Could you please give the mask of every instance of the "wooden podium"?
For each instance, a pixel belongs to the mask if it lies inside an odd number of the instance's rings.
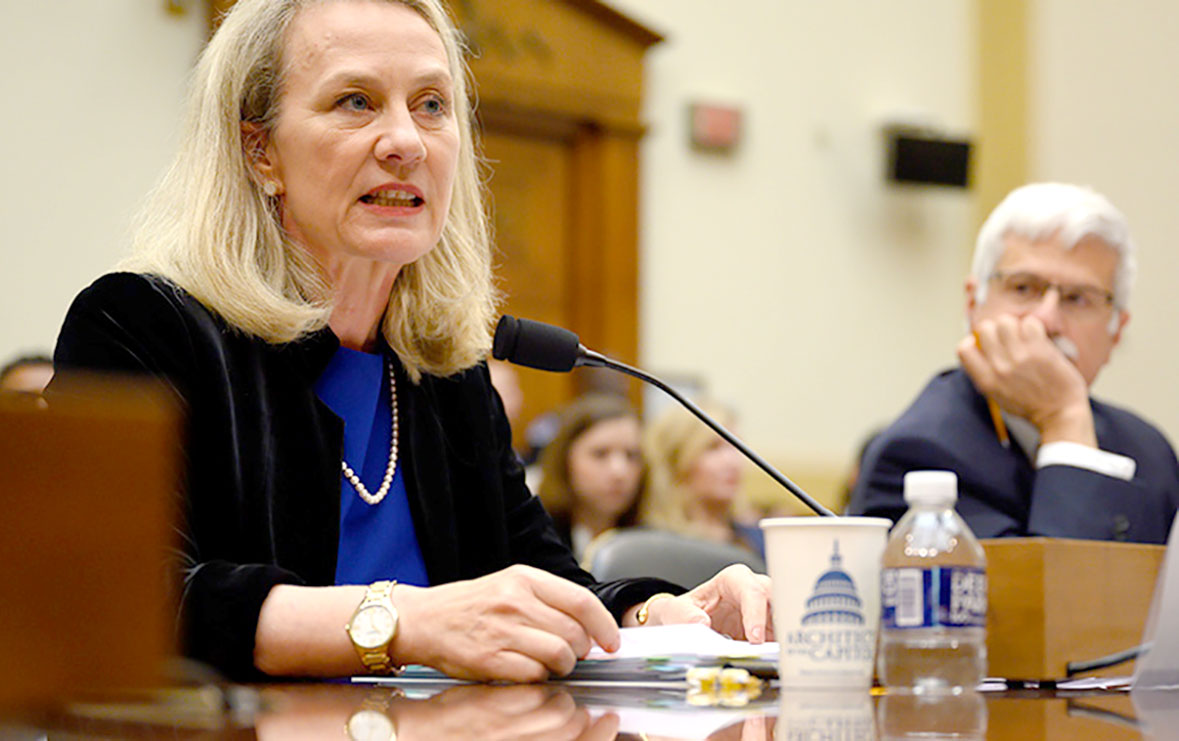
[[[173,397],[153,384],[81,377],[68,385],[71,393],[47,406],[38,398],[25,395],[0,395],[0,598],[0,708],[31,709],[57,702],[78,692],[151,685],[161,677],[163,660],[174,652],[173,547],[174,495],[177,485],[179,415]]]
[[[987,639],[989,676],[1032,680],[1065,678],[1067,663],[1094,659],[1139,645],[1165,550],[1164,546],[1045,538],[1011,538],[982,540],[988,561],[989,610]],[[1132,672],[1132,663],[1089,674],[1123,676]]]

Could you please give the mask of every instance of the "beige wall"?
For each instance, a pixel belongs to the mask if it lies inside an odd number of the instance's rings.
[[[752,0],[612,0],[614,4],[669,36],[650,56],[642,215],[643,364],[657,372],[697,375],[742,414],[742,434],[793,470],[843,467],[863,432],[897,414],[935,370],[953,363],[952,347],[962,330],[961,288],[973,234],[973,197],[956,191],[895,189],[884,185],[880,125],[895,116],[926,120],[965,134],[977,126],[974,4],[983,0],[833,0],[823,3]],[[138,0],[58,0],[52,3],[5,3],[0,11],[0,116],[0,162],[0,356],[51,345],[70,297],[118,259],[132,207],[161,172],[173,145],[182,86],[203,34],[203,15],[169,16],[161,3]],[[1108,192],[1129,214],[1142,246],[1143,271],[1127,340],[1099,384],[1100,394],[1141,410],[1179,438],[1179,396],[1171,301],[1179,263],[1171,244],[1179,230],[1175,171],[1179,100],[1172,90],[1179,7],[1166,0],[1114,5],[1110,0],[1035,0],[1031,17],[1030,171],[1034,177],[1087,181]],[[686,146],[685,105],[696,100],[735,104],[746,114],[741,150],[729,158],[695,154]]]
[[[20,351],[50,350],[71,297],[115,262],[121,253],[128,220],[137,203],[160,175],[173,148],[184,81],[203,40],[205,17],[200,9],[179,17],[167,14],[163,0],[55,0],[51,2],[4,2],[0,7],[0,153],[0,353],[1,361]]]
[[[897,415],[935,370],[953,363],[953,347],[963,330],[961,282],[968,264],[974,206],[968,192],[953,189],[899,188],[885,183],[882,125],[893,118],[927,121],[955,133],[970,133],[974,119],[972,4],[966,0],[927,0],[742,3],[744,18],[708,0],[615,0],[669,38],[651,52],[648,116],[652,129],[644,149],[642,303],[644,361],[651,370],[701,375],[713,393],[739,409],[743,437],[805,479],[812,467],[843,469],[865,432]],[[746,131],[738,153],[725,157],[692,153],[687,144],[685,105],[696,100],[735,104],[745,113]]]
[[[1098,396],[1133,408],[1162,427],[1174,445],[1179,442],[1179,309],[1175,308],[1179,284],[1179,60],[1179,5],[1171,0],[1141,0],[1127,4],[1107,0],[1038,0],[1029,20],[1033,37],[1039,40],[1031,56],[1030,169],[1033,177],[1087,183],[1103,191],[1126,213],[1139,248],[1140,273],[1131,306],[1132,319],[1113,358],[1094,388]]]

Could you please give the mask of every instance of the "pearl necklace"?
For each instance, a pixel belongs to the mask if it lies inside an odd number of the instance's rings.
[[[354,488],[362,500],[371,505],[375,505],[381,502],[387,495],[395,474],[398,456],[398,436],[399,425],[395,376],[393,366],[390,361],[388,369],[390,389],[391,424],[391,437],[389,458],[382,484],[376,493],[370,493],[350,466],[342,458],[341,465],[344,475]]]

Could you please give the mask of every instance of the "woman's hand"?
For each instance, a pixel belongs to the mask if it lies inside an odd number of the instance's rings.
[[[595,642],[608,650],[615,650],[619,643],[618,625],[596,596],[587,589],[542,570],[519,565],[476,579],[426,588],[397,584],[391,597],[400,614],[399,629],[390,652],[396,662],[425,664],[459,679],[534,682],[569,673]]]
[[[659,599],[649,604],[647,625],[662,625],[684,623],[700,623],[733,638],[758,643],[773,639],[773,630],[770,618],[771,583],[768,576],[755,573],[746,566],[737,564],[725,568],[711,579],[679,597]]]

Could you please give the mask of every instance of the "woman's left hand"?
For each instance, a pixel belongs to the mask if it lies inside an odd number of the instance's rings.
[[[757,643],[774,639],[771,618],[771,583],[768,576],[757,574],[744,565],[734,564],[720,571],[712,578],[681,596],[654,600],[649,604],[647,625],[659,625],[697,623],[708,625],[714,630],[736,639]]]

